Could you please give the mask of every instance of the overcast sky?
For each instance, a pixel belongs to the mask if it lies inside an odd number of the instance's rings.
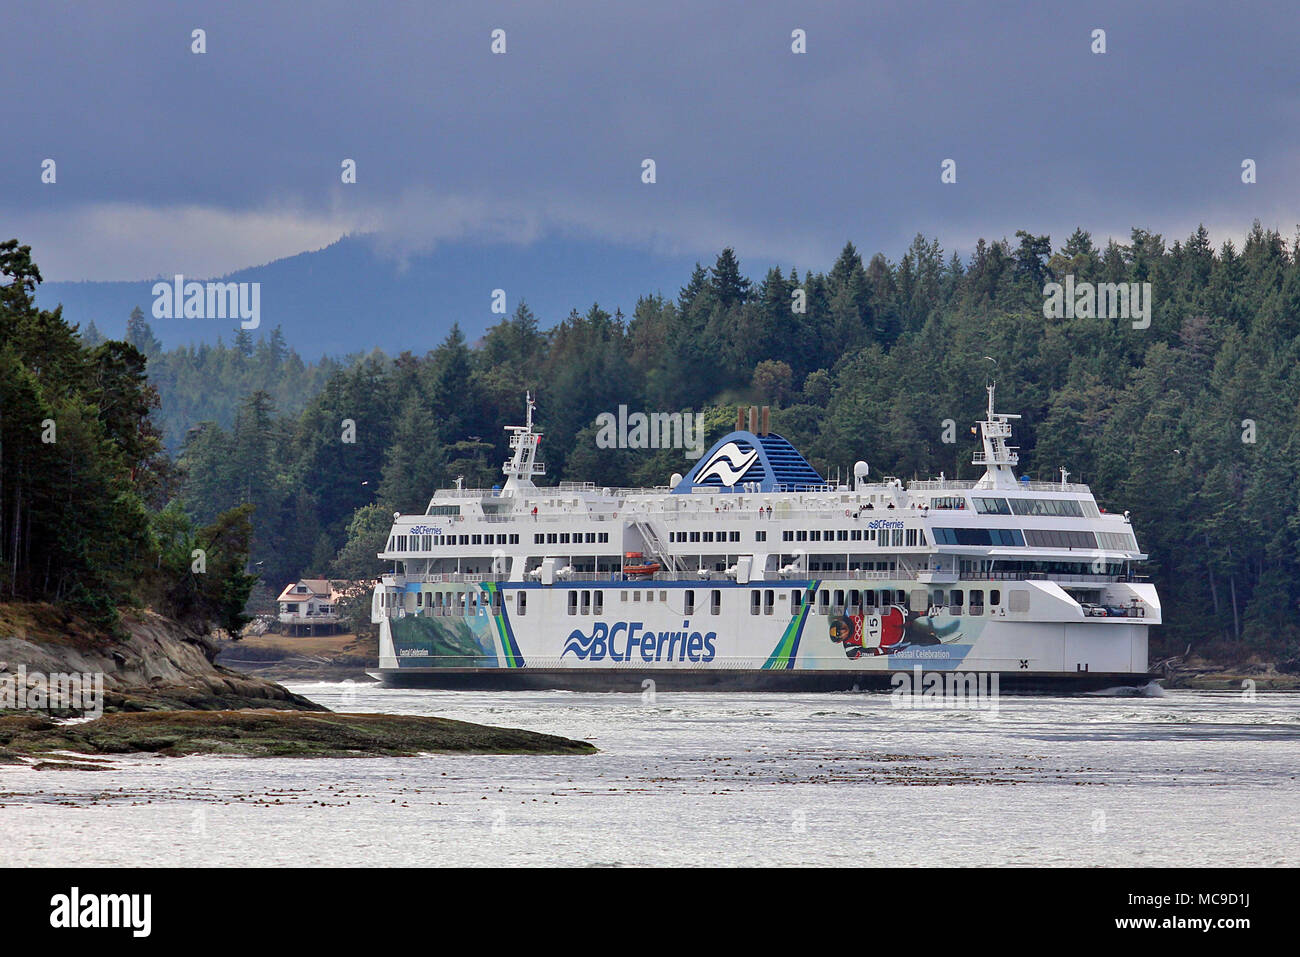
[[[0,233],[31,243],[47,280],[138,279],[170,274],[215,275],[326,245],[347,232],[367,232],[397,260],[457,239],[507,239],[529,244],[550,235],[574,235],[705,258],[729,243],[745,258],[825,269],[846,239],[896,260],[917,231],[965,253],[978,237],[1011,237],[1019,227],[1051,235],[1056,246],[1079,224],[1101,239],[1138,225],[1181,239],[1204,221],[1217,243],[1242,234],[1254,217],[1293,236],[1300,216],[1300,8],[1292,2],[1242,4],[1166,2],[1072,4],[786,3],[348,3],[319,0],[307,6],[233,0],[219,4],[7,4],[0,109]],[[339,182],[345,157],[358,164],[356,185]],[[191,30],[205,29],[207,53],[191,53]],[[1258,183],[1241,183],[1241,162],[1256,160]],[[957,183],[940,183],[941,162],[956,160]],[[507,53],[489,51],[494,28],[506,30]],[[44,159],[57,162],[57,183],[40,182]],[[790,51],[795,28],[806,30],[807,53]],[[646,157],[657,163],[657,183],[640,182]],[[1096,28],[1105,29],[1107,53],[1091,52]]]

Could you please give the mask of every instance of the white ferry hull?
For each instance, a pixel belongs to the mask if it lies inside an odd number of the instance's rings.
[[[546,689],[641,692],[652,685],[656,691],[836,691],[888,689],[899,672],[997,673],[1003,691],[1066,692],[1147,684],[1147,621],[1139,618],[1087,618],[1026,582],[1004,583],[1022,593],[1012,612],[1008,602],[979,609],[917,608],[924,602],[905,600],[925,594],[915,581],[814,580],[756,582],[574,582],[545,586],[529,583],[419,583],[406,586],[401,605],[380,620],[380,677],[388,686],[475,689]],[[871,605],[841,607],[833,599],[852,590],[872,595]],[[429,602],[437,591],[456,599],[433,607],[467,609],[467,614],[434,614]]]

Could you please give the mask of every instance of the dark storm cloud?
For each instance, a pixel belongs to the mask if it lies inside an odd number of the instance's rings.
[[[1075,225],[1122,237],[1135,224],[1180,237],[1204,221],[1221,241],[1258,218],[1287,232],[1295,226],[1300,106],[1294,52],[1300,20],[1293,4],[1126,3],[1083,5],[799,4],[274,4],[234,2],[219,5],[33,6],[9,14],[4,59],[6,147],[0,155],[0,216],[11,233],[34,243],[52,278],[140,278],[182,265],[194,274],[220,271],[323,245],[346,231],[368,231],[398,257],[458,237],[533,239],[564,232],[703,256],[730,242],[745,256],[822,268],[845,240],[895,256],[918,230],[957,250],[1025,228],[1061,240]],[[338,182],[343,158],[358,161],[358,184]],[[40,162],[58,160],[58,184],[40,183]],[[508,53],[491,55],[489,33],[506,29]],[[1257,185],[1239,181],[1244,157],[1259,163]],[[944,158],[957,161],[957,184],[939,183]],[[658,183],[639,181],[644,157],[656,159]],[[206,30],[207,54],[189,52],[194,28]],[[807,30],[807,54],[789,49],[794,28]],[[1107,53],[1090,52],[1094,28],[1106,30]]]

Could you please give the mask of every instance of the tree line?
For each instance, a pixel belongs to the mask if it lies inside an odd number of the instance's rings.
[[[1024,415],[1016,430],[1023,472],[1035,478],[1086,481],[1107,510],[1130,510],[1169,622],[1153,636],[1167,647],[1228,645],[1294,655],[1300,632],[1300,449],[1300,245],[1255,223],[1242,243],[1213,245],[1205,228],[1174,242],[1144,229],[1099,247],[1081,228],[1056,247],[1049,237],[1018,231],[1014,240],[981,241],[965,260],[919,235],[896,263],[878,253],[866,260],[848,243],[827,272],[769,270],[759,281],[746,277],[732,249],[694,270],[676,296],[645,295],[628,315],[595,304],[544,329],[525,302],[471,345],[457,327],[430,353],[356,356],[307,376],[291,397],[265,376],[222,416],[206,413],[199,393],[179,447],[175,502],[201,523],[245,505],[253,508],[252,567],[273,590],[302,574],[355,578],[378,574],[377,551],[395,511],[421,510],[436,487],[497,485],[507,450],[502,426],[522,422],[524,389],[535,393],[549,480],[593,480],[602,485],[662,485],[690,464],[679,451],[598,448],[596,416],[618,410],[704,412],[709,442],[732,427],[735,404],[770,404],[773,427],[803,450],[824,474],[850,475],[852,462],[865,457],[877,476],[977,478],[969,425],[982,416],[985,380],[996,377],[1000,409]],[[1116,318],[1045,319],[1045,284],[1069,277],[1076,283],[1151,283],[1153,312],[1147,328]]]
[[[0,471],[0,599],[52,602],[75,610],[109,634],[118,631],[123,606],[150,606],[188,625],[237,629],[247,620],[243,612],[255,577],[247,571],[252,508],[235,507],[198,526],[178,502],[177,474],[164,451],[156,420],[159,395],[146,376],[146,357],[131,343],[102,340],[91,346],[63,319],[61,309],[38,310],[32,296],[42,277],[28,247],[11,240],[0,242]]]

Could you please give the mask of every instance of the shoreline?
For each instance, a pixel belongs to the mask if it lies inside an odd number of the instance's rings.
[[[24,765],[45,768],[95,769],[109,766],[103,759],[132,754],[151,754],[169,757],[208,755],[256,758],[317,758],[398,757],[451,753],[563,755],[596,753],[597,749],[587,742],[519,729],[498,727],[431,716],[290,711],[250,709],[237,711],[156,711],[111,713],[87,722],[60,724],[46,716],[29,714],[0,716],[0,765]]]

